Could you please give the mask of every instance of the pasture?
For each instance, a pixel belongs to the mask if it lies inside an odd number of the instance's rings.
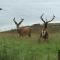
[[[60,50],[60,32],[56,33],[51,33],[49,37],[49,42],[48,43],[46,42],[42,42],[38,43],[39,34],[38,33],[34,34],[33,33],[31,38],[27,37],[28,36],[21,38],[23,37],[19,37],[17,33],[13,33],[7,32],[5,33],[0,33],[0,60],[58,60],[57,57],[57,53],[59,48]]]

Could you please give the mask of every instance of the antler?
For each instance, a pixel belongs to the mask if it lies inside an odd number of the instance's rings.
[[[1,7],[0,10],[3,10]]]
[[[23,21],[24,19],[22,17],[21,20],[19,23],[19,26]]]
[[[45,22],[43,18],[42,19],[43,14],[42,14],[40,18],[45,24]]]
[[[51,20],[47,22],[52,22],[50,21],[54,20],[55,17],[54,14],[52,20]]]
[[[15,16],[13,20],[16,25],[17,23],[15,20]]]

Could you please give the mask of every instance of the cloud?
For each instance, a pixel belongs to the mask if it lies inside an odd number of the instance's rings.
[[[5,10],[0,11],[0,26],[4,27],[0,29],[5,29],[5,26],[9,25],[14,25],[13,18],[16,17],[16,21],[19,22],[20,20],[21,15],[24,19],[23,23],[21,24],[24,25],[30,25],[36,23],[42,23],[42,21],[40,19],[41,14],[44,13],[46,14],[44,15],[46,19],[47,17],[48,19],[51,18],[53,14],[57,17],[56,18],[53,22],[57,21],[58,20],[59,22],[60,18],[60,0],[0,0],[0,7],[4,9]],[[11,27],[12,27],[13,26],[11,26]],[[9,27],[8,26],[8,28],[9,28]]]

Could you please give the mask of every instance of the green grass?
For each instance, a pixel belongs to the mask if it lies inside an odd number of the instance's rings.
[[[33,34],[31,38],[27,37],[28,36],[21,38],[23,37],[19,37],[18,34],[14,33],[0,33],[0,60],[57,60],[57,53],[59,48],[60,50],[60,33],[58,33],[50,34],[49,38],[49,42],[48,43],[46,42],[42,42],[38,43],[39,35],[40,34]]]

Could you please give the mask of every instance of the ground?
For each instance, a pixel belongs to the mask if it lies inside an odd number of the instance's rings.
[[[0,33],[0,60],[58,60],[57,57],[58,59],[57,54],[58,56],[58,51],[60,48],[60,32],[56,33],[53,33],[49,34],[49,38],[48,41],[50,42],[46,43],[48,42],[42,42],[38,43],[39,35],[38,33],[35,34],[33,33],[31,38],[27,37],[28,36],[23,37],[19,37],[19,35],[18,34],[14,32],[14,33],[7,32],[5,33]]]

